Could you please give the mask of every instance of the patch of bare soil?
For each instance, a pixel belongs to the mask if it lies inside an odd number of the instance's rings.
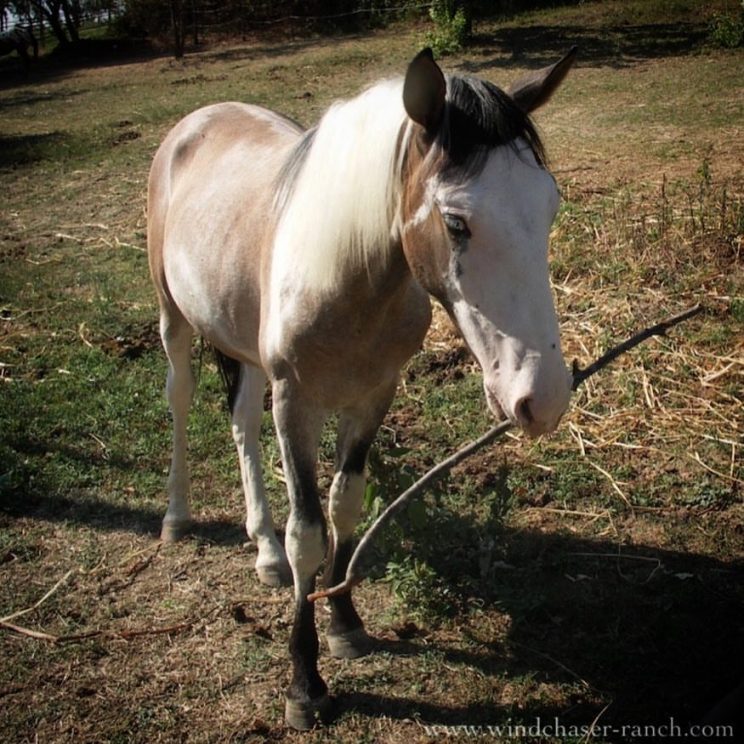
[[[161,342],[157,322],[153,322],[140,326],[123,328],[116,336],[103,339],[98,344],[107,354],[131,360],[135,359],[152,350],[160,348]]]

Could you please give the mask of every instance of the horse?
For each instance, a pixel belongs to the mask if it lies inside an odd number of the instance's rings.
[[[403,76],[378,82],[350,100],[335,102],[307,132],[289,118],[255,105],[233,102],[208,106],[186,116],[166,136],[153,160],[148,183],[148,261],[160,308],[160,333],[168,362],[166,396],[172,415],[173,441],[161,540],[177,540],[191,527],[186,441],[187,416],[196,383],[191,368],[192,339],[198,334],[217,350],[228,378],[232,428],[245,493],[247,534],[257,547],[255,571],[263,584],[294,586],[294,619],[289,641],[292,675],[285,693],[285,722],[302,731],[327,718],[331,705],[327,686],[317,669],[319,646],[313,604],[308,598],[324,560],[326,584],[342,580],[352,551],[353,533],[362,511],[367,453],[394,396],[403,364],[420,348],[431,321],[431,297],[439,301],[452,318],[481,368],[486,402],[495,418],[508,417],[532,437],[554,430],[568,405],[571,379],[563,357],[547,262],[549,231],[559,205],[559,193],[530,113],[549,99],[573,64],[575,49],[553,65],[525,76],[507,91],[476,77],[445,76],[427,48],[411,60]],[[284,546],[278,539],[262,482],[259,436],[267,380],[289,500]],[[351,659],[369,652],[373,644],[349,594],[332,598],[326,641],[332,656]],[[332,414],[338,421],[335,467],[325,516],[316,479],[316,465],[321,428]]]
[[[0,57],[10,54],[16,50],[27,72],[30,67],[30,61],[28,51],[28,47],[32,48],[34,60],[38,58],[38,43],[30,27],[17,26],[11,30],[0,33]]]

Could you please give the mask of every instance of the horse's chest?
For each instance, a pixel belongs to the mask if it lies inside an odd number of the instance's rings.
[[[352,303],[313,314],[291,328],[284,338],[283,360],[291,368],[293,375],[312,396],[331,409],[352,405],[369,391],[390,383],[398,374],[401,367],[420,346],[430,321],[430,308],[428,298],[416,292],[392,305],[369,303]]]

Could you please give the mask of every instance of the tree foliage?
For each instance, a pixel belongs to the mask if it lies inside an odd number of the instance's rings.
[[[433,0],[429,12],[431,18],[434,23],[434,30],[427,34],[427,41],[437,55],[443,55],[455,53],[461,50],[471,32],[472,22],[468,9],[463,3],[456,0]]]
[[[456,52],[466,43],[471,34],[473,19],[484,16],[508,14],[546,4],[575,3],[579,0],[180,0],[0,0],[0,24],[17,21],[35,27],[43,38],[43,29],[50,29],[60,46],[72,51],[79,46],[81,25],[88,19],[113,21],[116,33],[121,37],[155,39],[171,48],[177,57],[183,56],[188,43],[197,44],[205,34],[241,35],[250,32],[280,29],[294,33],[362,30],[379,26],[401,17],[428,17],[433,22],[426,40],[439,55]]]
[[[97,2],[83,0],[17,0],[1,3],[2,15],[6,20],[9,16],[22,24],[41,29],[49,27],[61,47],[79,42],[79,31],[83,17]]]

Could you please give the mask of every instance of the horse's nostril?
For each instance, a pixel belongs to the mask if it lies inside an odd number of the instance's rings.
[[[516,404],[516,415],[520,424],[525,425],[529,425],[534,422],[534,418],[532,414],[530,406],[532,402],[530,398],[523,398]]]

